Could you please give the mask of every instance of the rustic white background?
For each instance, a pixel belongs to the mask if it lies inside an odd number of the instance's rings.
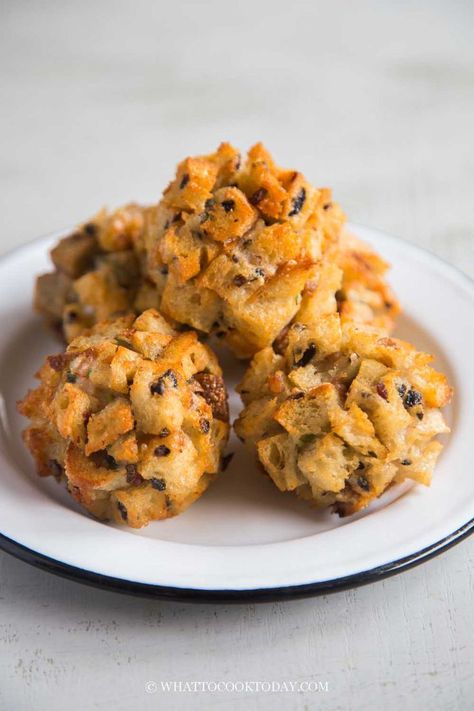
[[[395,233],[430,249],[472,275],[474,234],[474,4],[469,0],[410,2],[293,2],[252,0],[197,2],[2,0],[0,4],[0,251],[87,217],[103,204],[117,205],[133,197],[143,201],[156,199],[180,156],[208,150],[225,138],[242,147],[263,138],[282,164],[303,169],[314,182],[331,185],[352,219]],[[279,604],[230,606],[195,606],[132,599],[91,589],[47,575],[1,553],[0,558],[0,708],[9,711],[76,709],[255,709],[400,710],[460,711],[474,708],[473,573],[474,544],[471,539],[421,567],[375,585],[322,598]],[[293,695],[146,695],[145,681],[176,680],[328,680],[328,693]]]

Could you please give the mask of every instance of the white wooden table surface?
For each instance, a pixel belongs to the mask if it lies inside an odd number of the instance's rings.
[[[0,169],[1,251],[87,217],[103,204],[116,205],[133,198],[143,201],[156,199],[181,156],[209,150],[224,138],[244,148],[262,138],[282,164],[303,169],[314,182],[331,185],[352,219],[392,232],[428,248],[473,275],[474,75],[474,4],[468,0],[437,2],[294,2],[245,0],[240,2],[26,1],[3,0],[0,4]],[[326,597],[282,604],[219,606],[186,605],[134,599],[84,587],[38,571],[4,554],[0,554],[0,708],[7,710],[203,708],[247,709],[288,708],[455,711],[474,708],[473,574],[474,540],[468,540],[425,565],[380,583]],[[160,680],[303,681],[328,681],[328,691],[301,693],[146,693],[145,683]]]

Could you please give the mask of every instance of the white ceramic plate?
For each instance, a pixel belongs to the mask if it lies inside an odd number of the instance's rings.
[[[429,488],[405,485],[392,490],[365,511],[345,520],[327,512],[316,512],[291,496],[282,494],[255,467],[252,456],[234,436],[228,450],[236,453],[230,467],[197,503],[177,518],[152,524],[140,532],[95,521],[81,511],[57,482],[38,478],[19,435],[26,422],[16,413],[15,403],[34,382],[32,376],[45,356],[61,349],[32,313],[31,300],[35,275],[49,268],[47,252],[60,233],[21,248],[0,260],[0,391],[1,395],[0,480],[0,546],[23,560],[69,578],[128,593],[193,600],[267,600],[315,594],[366,583],[407,568],[437,554],[473,531],[474,493],[471,441],[474,431],[471,384],[472,374],[474,287],[467,277],[425,251],[371,229],[352,225],[353,231],[376,247],[394,265],[390,279],[405,308],[396,334],[437,355],[435,364],[448,375],[457,395],[446,416],[452,429]],[[244,370],[229,354],[221,354],[230,392]],[[234,417],[239,410],[239,399],[232,393],[231,402]]]

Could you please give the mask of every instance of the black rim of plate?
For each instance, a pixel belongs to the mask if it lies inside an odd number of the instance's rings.
[[[97,588],[134,596],[183,602],[208,603],[235,603],[274,602],[322,595],[357,587],[387,578],[416,566],[438,555],[466,538],[474,532],[474,518],[454,532],[441,540],[415,553],[372,569],[336,579],[292,586],[234,590],[230,589],[203,589],[185,588],[147,584],[104,575],[72,566],[41,554],[20,544],[0,533],[0,549],[29,564],[58,576]]]

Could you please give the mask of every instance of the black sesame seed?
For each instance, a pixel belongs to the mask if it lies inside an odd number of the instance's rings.
[[[368,451],[368,455],[371,457],[375,457],[377,456],[375,452],[371,450],[372,451]]]
[[[169,429],[165,427],[160,432],[158,436],[162,438],[168,437],[170,433]]]
[[[170,448],[165,445],[159,445],[159,446],[155,448],[154,453],[155,456],[160,457],[165,457],[169,455],[171,451]]]
[[[74,373],[70,372],[68,372],[66,376],[66,381],[69,383],[75,383],[77,379],[77,377]]]
[[[406,408],[410,408],[420,404],[422,401],[422,397],[421,393],[412,388],[411,387],[405,396],[404,400],[404,404]]]
[[[397,390],[401,398],[405,395],[407,388],[407,387],[404,383],[397,385]]]
[[[332,207],[332,203],[330,202],[323,204],[323,210],[327,210],[331,208]]]
[[[306,197],[306,192],[305,188],[301,188],[297,196],[292,201],[292,208],[288,215],[290,217],[297,215],[301,210],[304,204]]]
[[[304,397],[304,392],[300,391],[301,392],[297,392],[291,395],[289,399],[296,400],[300,399]]]
[[[205,209],[208,210],[212,209],[216,203],[215,199],[211,198],[205,201]]]
[[[230,212],[234,209],[235,205],[235,200],[224,200],[220,203],[226,212]]]
[[[263,268],[259,267],[255,269],[255,273],[257,276],[264,277],[265,273]]]
[[[160,478],[151,478],[150,482],[151,482],[152,487],[160,491],[164,491],[166,488],[166,483],[164,479]]]
[[[247,248],[252,244],[252,240],[250,239],[246,239],[245,241],[244,239],[243,245],[242,243],[243,248]]]
[[[165,388],[162,378],[159,378],[158,380],[150,385],[150,391],[152,395],[163,395]]]
[[[161,376],[165,379],[168,379],[171,383],[172,387],[176,388],[178,384],[177,378],[176,375],[173,370],[169,369],[163,374],[165,375]]]
[[[365,465],[364,462],[360,461],[359,462],[357,468],[358,471],[365,469]]]
[[[370,485],[366,477],[363,476],[359,476],[357,480],[358,486],[365,491],[369,491],[370,489]]]
[[[176,374],[169,368],[163,375],[159,377],[157,381],[156,381],[150,385],[150,390],[152,394],[163,395],[167,384],[169,384],[173,387],[176,388],[178,385]]]
[[[71,323],[77,320],[78,318],[78,313],[75,311],[68,311],[65,317],[65,321],[69,323]]]
[[[409,459],[405,459],[401,460],[401,465],[406,466],[408,466],[412,464],[412,461]]]
[[[424,417],[424,413],[423,412],[419,412],[417,413],[416,414],[417,418],[421,421]]]
[[[118,501],[117,503],[117,507],[123,520],[126,521],[128,520],[128,513],[126,507],[122,502]]]
[[[209,433],[210,429],[210,424],[208,419],[202,418],[199,424],[201,432],[205,434]]]
[[[239,262],[239,258],[235,255],[234,256],[233,254],[231,258],[232,262],[237,263]]]
[[[179,188],[182,189],[188,184],[189,180],[189,174],[185,173],[182,178],[180,184]]]
[[[317,351],[316,345],[314,343],[310,343],[299,360],[294,362],[297,367],[303,367],[307,365],[315,355]]]

